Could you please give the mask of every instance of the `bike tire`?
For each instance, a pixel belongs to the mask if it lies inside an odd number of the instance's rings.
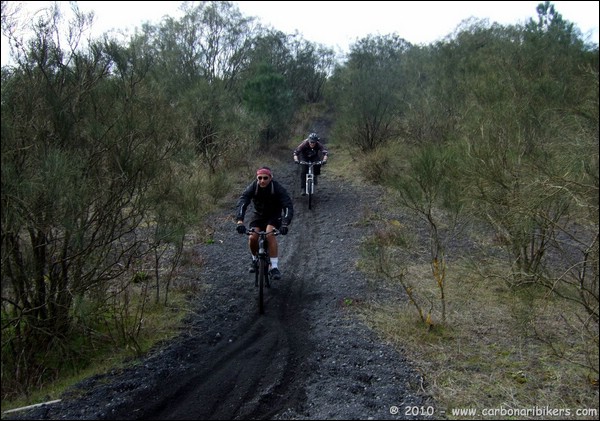
[[[258,265],[256,265],[255,268],[255,287],[258,287],[259,283],[258,284],[259,276]]]
[[[314,189],[314,185],[312,180],[309,180],[307,185],[308,193],[308,208],[311,209],[312,209],[313,194]]]
[[[268,276],[268,263],[264,259],[260,259],[259,263],[258,278],[258,306],[260,314],[264,314],[264,289],[265,285],[268,281],[266,279]]]

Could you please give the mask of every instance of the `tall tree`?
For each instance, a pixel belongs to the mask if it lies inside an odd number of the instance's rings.
[[[155,207],[149,195],[162,181],[162,175],[168,172],[180,138],[167,104],[148,82],[147,74],[151,61],[133,46],[129,50],[114,43],[91,42],[87,45],[79,43],[90,19],[74,6],[74,18],[69,27],[67,42],[62,40],[60,8],[53,7],[33,23],[34,36],[19,56],[11,72],[3,72],[2,97],[2,274],[3,365],[7,379],[26,390],[70,363],[81,350],[69,348],[68,341],[80,328],[89,334],[93,321],[85,317],[82,308],[98,309],[87,314],[94,320],[102,314],[109,295],[117,296],[132,265],[152,248],[153,238],[136,235],[136,231]],[[134,339],[135,332],[131,331],[124,340]],[[61,357],[48,359],[46,353]]]
[[[338,126],[338,137],[349,139],[353,145],[364,151],[370,150],[384,144],[398,132],[400,119],[405,110],[404,83],[404,55],[411,45],[396,35],[368,36],[352,46],[347,63],[343,68],[338,68],[338,73],[335,77],[337,92],[336,105],[339,117]]]

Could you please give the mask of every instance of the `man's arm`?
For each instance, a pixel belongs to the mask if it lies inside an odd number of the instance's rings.
[[[255,188],[254,187],[254,181],[246,188],[240,197],[236,206],[236,213],[235,218],[238,224],[243,224],[244,219],[247,208],[250,203],[254,193]]]
[[[294,215],[293,202],[287,190],[280,185],[279,192],[279,197],[282,207],[282,219],[285,224],[290,224]]]
[[[300,159],[304,149],[307,144],[307,142],[305,139],[294,151],[293,153],[294,159],[296,162]]]
[[[319,141],[319,146],[323,157],[323,161],[326,161],[328,158],[328,151],[324,145],[320,142]]]

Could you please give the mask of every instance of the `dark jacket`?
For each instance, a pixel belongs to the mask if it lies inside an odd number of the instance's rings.
[[[308,139],[306,139],[294,150],[293,155],[298,157],[301,160],[312,162],[320,160],[324,156],[328,154],[327,150],[321,142],[317,141],[315,147],[311,148],[309,144]]]
[[[279,182],[273,180],[264,188],[259,187],[257,180],[254,180],[244,191],[240,197],[236,206],[236,220],[244,220],[245,214],[250,203],[252,201],[254,208],[254,215],[263,218],[277,217],[281,217],[284,224],[290,224],[293,217],[293,205],[292,200],[287,191]]]

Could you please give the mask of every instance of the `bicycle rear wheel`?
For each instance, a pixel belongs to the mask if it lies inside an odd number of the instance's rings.
[[[264,315],[264,288],[266,283],[268,283],[268,265],[267,261],[263,258],[259,259],[258,282],[258,290],[259,288],[258,301],[259,313]]]

